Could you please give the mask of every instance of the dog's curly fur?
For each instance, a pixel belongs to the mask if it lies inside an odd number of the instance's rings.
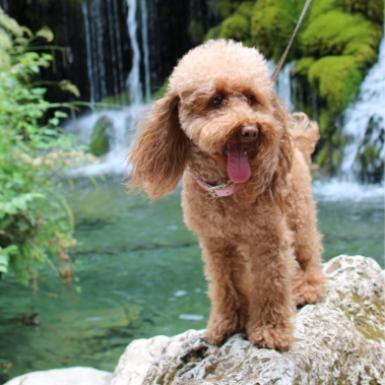
[[[267,69],[266,61],[258,51],[231,41],[213,40],[193,49],[183,57],[172,73],[167,94],[156,103],[130,155],[133,171],[130,185],[142,188],[153,199],[173,191],[182,175],[184,182],[182,201],[185,222],[198,236],[202,250],[212,307],[207,332],[207,340],[216,345],[236,331],[245,331],[250,341],[259,346],[285,350],[291,346],[293,339],[292,320],[294,305],[316,302],[325,291],[325,279],[321,269],[322,243],[316,224],[315,205],[311,193],[310,157],[318,137],[318,126],[310,122],[307,129],[297,127],[302,123],[297,122],[285,111],[276,94]],[[240,128],[247,124],[257,129],[256,139],[241,144],[250,164],[252,177],[244,183],[238,184],[232,196],[213,199],[196,183],[196,177],[208,183],[220,184],[228,180],[226,165],[226,146],[233,140],[238,140]],[[219,94],[221,103],[212,102]]]

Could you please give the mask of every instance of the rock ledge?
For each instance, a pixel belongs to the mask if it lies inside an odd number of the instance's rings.
[[[297,311],[295,322],[295,344],[289,352],[282,353],[272,350],[255,348],[242,335],[235,335],[220,347],[209,346],[203,339],[204,331],[189,331],[174,337],[160,336],[145,340],[136,340],[131,343],[123,354],[115,371],[110,385],[210,385],[265,385],[269,384],[284,385],[355,384],[366,385],[385,385],[385,274],[374,260],[360,256],[339,256],[324,265],[324,269],[329,279],[327,295],[322,302],[316,305],[308,305]]]

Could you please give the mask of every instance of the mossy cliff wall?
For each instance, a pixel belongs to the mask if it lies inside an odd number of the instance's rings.
[[[345,139],[340,133],[341,114],[356,95],[367,69],[376,61],[378,47],[383,34],[384,5],[382,0],[318,0],[313,3],[287,60],[296,60],[293,76],[295,87],[294,103],[296,108],[303,110],[318,119],[321,129],[322,137],[317,154],[317,162],[325,172],[334,173],[339,165]],[[277,61],[284,50],[303,6],[304,1],[288,0],[265,0],[249,1],[222,0],[211,2],[211,6],[223,18],[219,24],[208,31],[206,38],[231,38],[259,48],[267,58]],[[314,97],[317,101],[317,109],[314,108]]]

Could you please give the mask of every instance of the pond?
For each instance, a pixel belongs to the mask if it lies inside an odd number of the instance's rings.
[[[89,366],[112,371],[125,347],[131,340],[160,334],[173,335],[191,328],[205,328],[209,307],[197,240],[183,225],[180,206],[179,191],[151,204],[142,196],[133,194],[128,195],[122,184],[108,179],[94,183],[80,181],[66,191],[66,195],[76,215],[76,237],[79,243],[73,253],[76,281],[72,288],[66,288],[50,269],[44,267],[40,274],[40,287],[34,309],[39,313],[40,325],[33,327],[23,325],[20,320],[22,314],[31,310],[31,293],[10,277],[0,283],[3,294],[0,298],[0,381],[25,372],[56,367],[75,366]],[[318,204],[320,229],[324,235],[325,261],[338,254],[360,254],[373,257],[383,266],[384,250],[384,213],[383,200],[378,198],[357,202],[349,200],[338,201],[320,200]]]

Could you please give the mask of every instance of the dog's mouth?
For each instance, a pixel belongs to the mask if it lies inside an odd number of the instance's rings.
[[[256,154],[257,141],[258,137],[259,127],[255,125],[247,125],[249,124],[241,126],[228,142],[225,147],[226,165],[227,173],[230,180],[236,184],[246,183],[251,177],[251,168],[250,161]]]
[[[226,152],[227,160],[226,164],[227,172],[229,179],[234,183],[238,184],[243,183],[250,179],[251,175],[251,170],[250,163],[248,157],[247,152],[241,143],[233,142],[227,143]]]

